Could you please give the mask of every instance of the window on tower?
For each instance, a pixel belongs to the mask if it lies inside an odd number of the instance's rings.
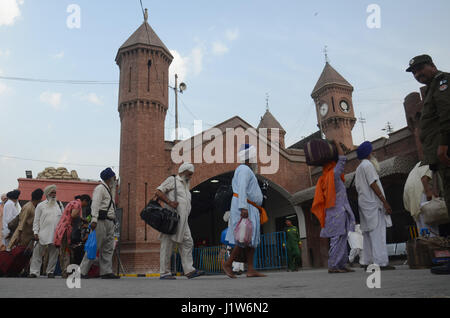
[[[131,78],[132,68],[130,65],[129,76],[129,92],[131,92]]]
[[[147,86],[147,90],[149,93],[150,89],[150,71],[152,63],[152,62],[149,58],[148,62],[147,66],[148,66]]]

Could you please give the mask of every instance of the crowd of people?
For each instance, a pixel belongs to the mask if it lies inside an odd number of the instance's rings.
[[[49,278],[54,278],[56,266],[59,258],[62,277],[66,278],[69,274],[66,270],[70,264],[80,265],[82,278],[88,278],[91,267],[98,262],[100,275],[103,279],[120,278],[112,272],[112,260],[114,248],[114,242],[115,206],[114,199],[116,184],[116,177],[112,169],[108,168],[101,172],[102,183],[95,188],[92,200],[88,194],[78,195],[64,207],[62,203],[57,200],[57,185],[51,185],[43,189],[37,189],[32,192],[30,201],[21,208],[18,202],[20,191],[16,190],[9,192],[3,202],[2,239],[2,250],[10,251],[19,246],[26,246],[32,253],[29,264],[24,267],[22,274],[30,278],[37,278],[43,273]],[[86,257],[83,246],[94,229],[98,248],[97,259],[91,260]]]
[[[70,263],[80,264],[82,278],[87,278],[91,267],[95,261],[88,258],[82,247],[90,232],[96,230],[97,252],[101,278],[118,279],[111,269],[114,249],[115,202],[116,175],[109,167],[100,173],[102,181],[94,190],[92,201],[88,195],[78,196],[64,207],[57,199],[57,187],[53,185],[33,191],[31,200],[22,208],[18,201],[21,191],[15,190],[1,196],[2,228],[2,249],[10,250],[16,246],[33,245],[28,277],[33,278],[40,276],[44,253],[48,254],[47,264],[42,272],[53,279],[58,256],[62,267],[63,277],[67,277],[66,267]],[[336,158],[324,164],[322,174],[318,181],[311,210],[320,222],[321,228],[320,237],[329,239],[328,273],[346,273],[355,271],[348,266],[359,255],[359,263],[366,268],[371,264],[376,264],[383,270],[395,269],[389,262],[386,240],[386,228],[392,227],[392,209],[387,200],[380,179],[380,166],[373,154],[373,148],[371,142],[364,142],[356,149],[360,163],[356,170],[354,182],[358,195],[357,205],[360,223],[356,225],[354,212],[351,207],[344,182],[344,170],[347,158],[339,142],[334,142],[338,153]],[[411,60],[407,72],[413,73],[415,79],[426,86],[424,105],[420,122],[420,139],[423,149],[423,158],[411,172],[405,185],[404,204],[415,220],[418,228],[432,235],[439,235],[438,229],[432,224],[426,224],[420,212],[423,205],[437,197],[443,197],[448,210],[450,203],[450,159],[448,146],[450,142],[450,90],[448,89],[450,74],[439,71],[429,55],[421,55]],[[242,273],[244,268],[242,263],[246,263],[247,277],[264,277],[265,275],[256,271],[253,264],[253,257],[260,240],[261,217],[264,213],[262,192],[256,177],[258,170],[256,148],[250,144],[241,145],[238,155],[241,163],[235,171],[232,181],[231,211],[225,217],[228,227],[223,233],[222,242],[228,246],[229,256],[222,266],[227,277],[236,278],[235,273]],[[188,222],[191,206],[190,181],[195,171],[192,163],[184,163],[179,167],[178,175],[168,177],[156,190],[155,197],[180,216],[175,235],[160,234],[160,279],[177,279],[171,271],[170,260],[175,245],[178,249],[185,276],[189,279],[204,275],[204,271],[195,268],[193,262],[193,241]],[[286,219],[287,247],[290,270],[295,271],[301,266],[300,240],[298,230],[290,221]],[[246,221],[248,240],[237,240],[235,233],[242,220]],[[432,274],[450,274],[450,263],[432,269]],[[90,215],[82,214],[89,206],[91,211]],[[349,241],[351,248],[350,255],[347,246]]]

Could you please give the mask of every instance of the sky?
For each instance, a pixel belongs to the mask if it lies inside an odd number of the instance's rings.
[[[170,69],[172,86],[175,72],[188,86],[179,101],[180,126],[193,131],[193,120],[203,120],[205,130],[236,115],[256,127],[265,111],[268,93],[270,110],[286,131],[286,146],[290,145],[318,130],[314,105],[310,95],[325,65],[324,49],[327,45],[330,64],[354,86],[353,101],[356,117],[364,116],[366,140],[374,140],[387,134],[382,130],[389,121],[396,131],[407,126],[402,102],[407,94],[419,90],[420,86],[405,70],[411,57],[425,53],[431,55],[440,70],[450,71],[450,44],[448,40],[450,3],[446,0],[422,1],[366,1],[232,0],[158,1],[142,0],[144,7],[149,9],[149,23],[175,57]],[[34,177],[46,168],[63,166],[77,171],[81,178],[98,180],[100,171],[110,165],[118,173],[120,134],[120,121],[117,109],[119,70],[114,60],[118,49],[143,21],[139,0],[0,0],[0,76],[57,80],[97,81],[103,84],[79,84],[0,80],[0,192],[6,192],[18,187],[17,179],[25,176],[25,170],[32,170]],[[167,140],[171,140],[174,126],[174,95],[170,90],[169,109],[165,124]],[[361,123],[357,122],[353,130],[354,145],[364,141]],[[379,8],[379,27],[370,28],[367,21],[373,21],[374,11],[368,9],[373,3]]]

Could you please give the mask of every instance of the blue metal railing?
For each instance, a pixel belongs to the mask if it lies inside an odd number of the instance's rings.
[[[286,244],[286,232],[275,232],[262,235],[261,234],[260,243],[255,252],[254,261],[254,267],[258,270],[280,269],[287,268],[287,250],[282,246]],[[209,274],[219,274],[223,272],[222,268],[223,264],[228,258],[225,245],[219,246],[194,248],[193,253],[193,257],[194,267],[204,271]],[[173,272],[183,272],[179,253],[175,252],[172,254],[171,267]]]
[[[261,235],[261,240],[259,245],[256,250],[254,262],[254,267],[259,270],[279,269],[283,268],[287,268],[287,250],[282,246],[286,244],[286,232],[275,232],[270,234]]]

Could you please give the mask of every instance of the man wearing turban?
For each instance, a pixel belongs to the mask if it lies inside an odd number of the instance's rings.
[[[6,248],[3,244],[2,227],[3,229],[3,214],[4,206],[6,203],[8,199],[5,193],[1,195],[0,208],[0,226],[1,224],[0,233],[0,251],[2,251]]]
[[[111,168],[107,168],[101,172],[100,176],[103,182],[94,189],[91,207],[91,229],[96,231],[97,248],[99,259],[100,275],[102,279],[117,279],[121,277],[116,275],[112,272],[112,261],[114,249],[114,229],[116,214],[115,198],[117,182],[115,174]],[[88,278],[88,273],[94,261],[87,258],[86,252],[80,265],[82,278]]]
[[[7,247],[10,241],[10,238],[8,238],[10,231],[8,227],[8,223],[12,221],[21,211],[21,207],[18,201],[20,194],[20,190],[15,190],[7,193],[8,200],[4,205],[2,225],[2,243]]]
[[[363,258],[360,263],[365,267],[372,263],[378,265],[382,270],[395,269],[395,267],[389,266],[389,262],[386,241],[386,227],[391,227],[392,223],[390,215],[393,211],[386,199],[379,175],[379,167],[378,163],[372,154],[372,144],[369,142],[365,142],[358,147],[357,152],[358,158],[361,162],[356,171],[355,180],[355,186],[358,193],[358,202],[360,218],[360,227],[363,234],[363,240],[364,244],[363,253]]]
[[[235,245],[228,260],[224,264],[223,269],[226,275],[232,278],[236,278],[232,271],[232,264],[237,258],[244,248],[246,254],[247,268],[247,277],[263,277],[266,275],[256,272],[253,263],[253,258],[255,251],[260,241],[260,210],[263,200],[263,195],[258,183],[255,173],[257,172],[257,154],[255,146],[245,144],[240,147],[238,157],[242,164],[235,170],[232,182],[233,195],[231,204],[229,226],[226,237],[229,244]],[[246,246],[242,245],[235,240],[234,233],[237,226],[241,219],[249,219],[252,225],[251,242]]]
[[[46,271],[48,278],[55,278],[54,273],[58,257],[58,251],[54,244],[55,230],[63,211],[63,205],[56,199],[57,191],[56,185],[49,185],[44,190],[44,194],[47,198],[36,206],[33,224],[33,232],[37,243],[34,249],[31,261],[29,278],[34,278],[39,277],[42,263],[42,258],[46,248],[49,256]]]
[[[172,254],[174,244],[178,244],[178,248],[180,255],[184,273],[189,278],[193,278],[205,274],[203,271],[198,270],[193,267],[193,258],[192,254],[193,248],[193,241],[188,223],[188,219],[191,209],[191,204],[190,181],[194,172],[194,165],[190,163],[183,163],[179,168],[177,176],[170,176],[156,189],[156,197],[165,203],[167,208],[176,212],[180,216],[176,233],[172,235],[161,233],[160,236],[161,245],[160,250],[160,279],[177,279],[171,274],[170,267],[170,258]]]

